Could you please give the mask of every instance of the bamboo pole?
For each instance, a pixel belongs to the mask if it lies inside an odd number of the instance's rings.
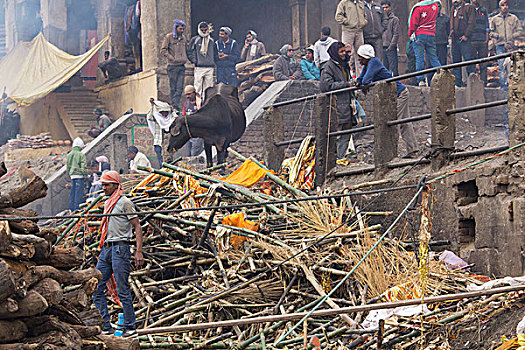
[[[393,302],[381,303],[366,305],[361,305],[334,309],[318,310],[311,313],[310,316],[331,316],[382,309],[390,309],[400,307],[435,303],[459,299],[470,298],[499,294],[503,294],[525,290],[525,285],[519,285],[517,286],[501,287],[492,289],[443,295],[421,299],[411,299]],[[269,322],[282,322],[300,319],[307,315],[307,311],[282,315],[275,315],[250,318],[205,323],[184,325],[169,327],[164,327],[136,330],[140,335],[200,330],[212,328],[227,327],[246,325]],[[315,301],[307,306],[314,304],[319,301]]]

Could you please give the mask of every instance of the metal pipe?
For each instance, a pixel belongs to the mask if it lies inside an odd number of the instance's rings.
[[[446,115],[451,115],[463,112],[467,112],[481,109],[494,107],[502,105],[507,104],[508,100],[506,99],[504,100],[500,100],[481,104],[457,108],[450,110],[446,111]]]
[[[387,125],[390,126],[406,123],[424,120],[432,118],[430,112],[429,114],[425,114],[418,116],[411,117],[402,119],[395,120],[387,122]]]
[[[487,153],[500,152],[509,148],[509,147],[508,143],[507,145],[491,147],[492,148],[483,148],[470,151],[459,152],[457,153],[453,153],[448,157],[452,159],[463,157],[467,157],[486,154]]]
[[[450,110],[446,111],[446,114],[449,115],[457,114],[463,112],[467,112],[481,109],[494,107],[506,104],[508,100],[506,99],[486,103],[463,107]],[[424,120],[431,118],[431,114],[423,114],[423,115],[400,119],[387,122],[387,125],[390,126],[412,122]],[[370,130],[374,129],[373,123],[372,125],[333,132],[328,134],[328,136],[337,136],[356,133]],[[297,144],[302,142],[305,138],[295,139],[273,143],[278,147],[284,146],[292,144]],[[315,137],[312,138],[315,140]]]
[[[338,131],[329,133],[328,136],[337,136],[341,135],[350,134],[366,131],[374,129],[374,125],[371,125],[367,126],[345,130]],[[279,147],[288,145],[301,143],[304,139],[305,138],[301,138],[299,139],[294,139],[287,141],[285,141],[274,143],[275,146]],[[316,140],[314,136],[312,136],[312,140]]]
[[[393,82],[405,79],[436,72],[441,69],[445,69],[446,70],[470,65],[488,62],[508,57],[517,52],[523,53],[523,50],[517,50],[512,52],[491,56],[484,58],[471,60],[469,61],[454,63],[438,67],[425,69],[420,71],[405,74],[382,80],[381,81],[388,82]],[[364,86],[354,87],[350,87],[336,90],[318,94],[306,96],[276,103],[263,107],[265,110],[271,107],[280,107],[317,98],[318,96],[335,94],[343,92],[349,92],[359,90],[364,87],[368,88],[380,82],[378,81]]]

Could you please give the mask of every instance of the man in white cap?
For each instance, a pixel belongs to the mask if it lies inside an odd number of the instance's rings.
[[[154,148],[159,164],[159,168],[162,168],[163,158],[162,153],[163,131],[168,132],[171,125],[174,119],[174,115],[172,107],[168,103],[161,101],[157,101],[153,98],[150,98],[151,107],[147,115],[147,120],[148,126],[154,138],[153,142]]]
[[[85,178],[88,174],[86,157],[82,150],[84,143],[81,138],[78,137],[73,140],[72,150],[68,153],[66,161],[66,170],[69,175],[71,180],[71,184],[69,208],[72,211],[79,209],[79,205],[85,201],[84,194]]]
[[[217,68],[217,83],[222,83],[238,87],[237,73],[235,67],[240,57],[240,52],[238,43],[234,39],[230,38],[232,31],[230,27],[221,27],[219,31],[219,40],[217,40],[215,44],[216,48],[215,53],[215,61]]]
[[[357,79],[357,86],[363,86],[378,81],[390,78],[392,77],[392,73],[388,71],[381,61],[375,57],[375,53],[374,48],[370,45],[366,44],[359,47],[357,54],[363,68],[360,75]],[[407,154],[402,158],[414,158],[417,154],[417,142],[412,123],[400,124],[400,129],[401,135],[405,143],[407,150]],[[408,104],[409,92],[405,85],[396,80],[397,96],[397,119],[402,119],[410,117],[409,105]]]

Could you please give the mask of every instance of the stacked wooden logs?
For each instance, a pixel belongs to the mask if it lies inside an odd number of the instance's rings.
[[[100,272],[93,267],[78,269],[84,262],[84,250],[78,246],[65,248],[53,247],[62,229],[40,229],[35,220],[23,220],[17,221],[5,220],[10,217],[37,217],[36,212],[18,208],[46,195],[47,186],[40,177],[35,176],[29,182],[5,195],[0,196],[0,350],[11,349],[138,349],[138,340],[100,336],[101,315],[92,306],[91,296],[97,288],[98,282],[102,277]]]
[[[239,90],[239,98],[243,106],[247,106],[268,88],[269,85],[275,81],[272,71],[274,62],[279,56],[274,54],[270,54],[253,61],[245,62],[241,63],[236,66],[240,83]]]

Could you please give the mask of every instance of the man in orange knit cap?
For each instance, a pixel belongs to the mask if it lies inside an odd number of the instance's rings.
[[[124,328],[123,337],[136,336],[135,316],[132,297],[128,280],[131,268],[130,263],[131,254],[130,246],[133,235],[131,228],[135,228],[136,241],[135,264],[139,269],[142,265],[144,260],[142,250],[143,235],[138,216],[129,214],[117,216],[104,216],[101,225],[101,237],[100,242],[101,252],[96,267],[102,274],[102,279],[99,283],[97,290],[93,296],[94,303],[101,314],[105,322],[102,332],[106,334],[113,334],[114,330],[110,322],[110,316],[108,310],[106,297],[107,283],[116,283],[117,294],[123,309],[124,319]],[[115,170],[102,174],[101,181],[105,195],[110,197],[105,201],[103,214],[135,213],[136,209],[134,204],[126,197],[122,195],[123,191],[120,176]]]

